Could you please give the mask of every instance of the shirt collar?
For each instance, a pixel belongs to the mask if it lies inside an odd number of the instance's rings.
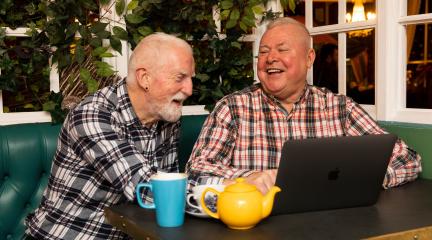
[[[128,125],[141,124],[132,106],[128,93],[127,89],[126,78],[125,78],[121,80],[116,84],[117,90],[118,105],[117,108],[118,110],[121,114],[122,115],[126,125]]]
[[[306,102],[310,95],[311,90],[310,89],[310,85],[308,84],[306,84],[304,88],[302,93],[298,99],[298,100],[293,103],[295,105]],[[265,99],[267,99],[269,102],[278,106],[282,106],[280,101],[274,96],[265,92],[262,87],[260,83],[255,86],[259,87]]]

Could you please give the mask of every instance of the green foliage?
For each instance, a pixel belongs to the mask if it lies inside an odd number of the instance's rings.
[[[112,34],[108,28],[108,24],[99,15],[99,5],[108,6],[109,0],[83,0],[79,1],[63,0],[50,1],[46,0],[21,0],[17,1],[3,0],[0,4],[0,26],[13,28],[22,27],[31,28],[27,33],[28,37],[5,37],[5,29],[0,27],[0,90],[3,90],[3,97],[14,96],[13,102],[5,102],[6,111],[38,111],[42,109],[48,109],[51,113],[56,115],[55,120],[62,116],[47,106],[57,104],[55,109],[60,109],[61,102],[50,100],[49,81],[49,59],[52,58],[52,63],[58,63],[59,73],[64,69],[76,64],[82,70],[84,61],[90,57],[96,68],[96,73],[101,77],[106,77],[116,73],[110,65],[101,61],[101,58],[114,57],[113,53],[107,50],[112,49],[121,54],[121,44],[120,39],[127,39],[127,33],[125,28],[115,27]],[[94,92],[98,86],[93,78],[82,79],[86,85],[89,92]],[[118,0],[114,9],[121,14],[126,7],[123,0]],[[102,41],[110,42],[106,47],[102,47]]]
[[[242,42],[242,36],[249,34],[259,20],[257,16],[274,17],[276,13],[266,12],[264,7],[268,0],[184,0],[180,1],[168,0],[131,0],[127,5],[125,0],[0,0],[0,89],[4,94],[13,96],[14,102],[4,103],[5,111],[22,111],[45,110],[51,113],[54,121],[61,121],[66,114],[61,108],[62,94],[49,92],[49,77],[50,67],[47,62],[57,63],[59,72],[72,66],[78,66],[80,81],[85,84],[88,92],[94,92],[101,86],[96,79],[117,74],[108,63],[101,61],[102,58],[114,57],[114,52],[122,54],[121,40],[127,40],[133,49],[142,38],[154,32],[161,31],[174,34],[188,41],[193,47],[196,64],[196,76],[193,80],[193,96],[188,100],[188,104],[206,104],[208,110],[223,96],[253,83],[252,43]],[[106,16],[99,15],[100,6],[118,15],[127,25],[108,27]],[[28,38],[5,37],[5,26],[12,28],[29,27]],[[213,17],[214,6],[220,17],[221,29],[218,29]],[[92,75],[85,65],[89,58],[96,71],[97,76]],[[286,8],[295,6],[295,0],[281,0],[281,4]]]
[[[51,91],[46,102],[43,105],[43,111],[48,111],[51,115],[53,124],[54,123],[62,123],[65,118],[67,114],[67,111],[61,108],[61,104],[63,99],[63,97],[61,93],[56,93]]]
[[[256,21],[256,16],[263,13],[265,1],[260,0],[244,1],[219,0],[201,1],[197,0],[167,1],[134,0],[126,7],[132,11],[126,16],[127,29],[129,34],[129,41],[133,48],[144,37],[153,32],[160,31],[175,34],[186,40],[193,46],[196,63],[196,76],[193,80],[193,96],[187,100],[187,104],[205,104],[207,109],[211,109],[217,100],[225,95],[253,84],[252,43],[241,42],[240,40],[246,33],[251,33]],[[212,6],[218,6],[221,18],[222,28],[220,33],[213,18]],[[220,36],[221,32],[225,36]]]

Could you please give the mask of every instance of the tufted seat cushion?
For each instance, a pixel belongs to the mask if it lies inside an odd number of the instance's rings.
[[[26,215],[37,207],[47,183],[52,160],[54,154],[61,125],[53,125],[50,123],[35,123],[31,124],[24,124],[4,126],[0,126],[0,239],[21,239],[25,229],[24,222]]]

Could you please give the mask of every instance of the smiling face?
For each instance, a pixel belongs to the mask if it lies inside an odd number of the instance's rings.
[[[193,56],[192,49],[188,43],[176,37],[163,33],[156,33],[146,37],[137,45],[130,58],[127,81],[128,91],[132,106],[137,116],[143,124],[148,125],[160,120],[171,122],[177,121],[181,116],[182,105],[185,99],[192,94],[192,78],[195,74],[195,64]]]
[[[192,94],[192,78],[195,74],[194,70],[195,66],[194,60],[191,51],[186,48],[172,47],[169,52],[165,52],[159,57],[163,62],[156,68],[151,69],[147,74],[148,78],[148,84],[149,88],[148,92],[149,112],[154,114],[155,118],[171,122],[177,121],[181,116],[181,112],[183,101]]]
[[[297,100],[305,87],[307,71],[312,65],[315,58],[315,53],[308,45],[309,41],[309,37],[304,29],[294,24],[277,25],[266,31],[261,40],[259,48],[258,63],[257,67],[259,79],[265,92],[271,94],[284,103],[291,103]]]

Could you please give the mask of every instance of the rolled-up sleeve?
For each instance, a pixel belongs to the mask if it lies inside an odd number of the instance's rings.
[[[223,102],[219,102],[219,103],[214,110],[208,117],[205,122],[198,138],[186,167],[187,172],[191,181],[190,185],[205,184],[221,184],[224,179],[230,179],[243,176],[247,176],[256,171],[244,169],[240,169],[233,166],[232,159],[232,154],[237,136],[237,127],[235,121],[232,117],[229,107]]]

